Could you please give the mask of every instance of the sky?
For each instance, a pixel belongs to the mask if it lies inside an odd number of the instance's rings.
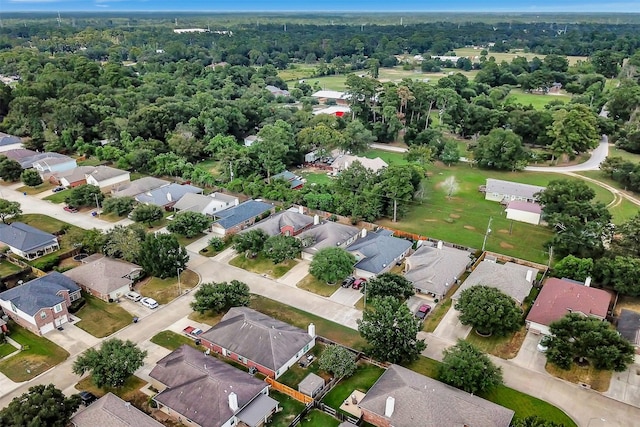
[[[611,2],[590,0],[451,0],[444,1],[426,0],[357,0],[324,2],[317,0],[237,0],[233,1],[211,0],[0,0],[0,12],[33,11],[179,11],[183,12],[198,11],[214,11],[271,12],[286,11],[290,12],[301,11],[336,12],[342,11],[387,12],[422,11],[426,12],[449,11],[468,12],[473,11],[488,12],[575,12],[640,13],[640,1],[615,0]]]

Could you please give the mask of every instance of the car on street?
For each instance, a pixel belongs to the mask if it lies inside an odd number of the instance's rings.
[[[56,193],[61,191],[65,190],[65,187],[64,187],[58,186],[60,187],[54,187],[56,188],[52,189],[52,192]]]
[[[352,287],[352,288],[358,290],[362,288],[365,284],[366,283],[366,279],[364,278],[358,278],[353,282]]]
[[[96,397],[93,393],[86,391],[81,391],[79,394],[81,401],[81,402],[84,406],[88,406],[92,403],[97,400],[97,395]]]
[[[418,309],[418,310],[415,315],[417,318],[423,320],[428,314],[431,310],[431,306],[427,304],[422,304]]]
[[[144,297],[140,299],[140,303],[144,306],[148,308],[153,309],[157,308],[159,306],[157,302],[157,301],[152,298],[148,297]]]
[[[77,213],[78,211],[78,209],[74,207],[70,206],[65,206],[63,209],[68,212],[73,213]]]
[[[142,297],[139,293],[132,291],[128,292],[127,291],[126,297],[131,300],[135,302],[141,301]]]
[[[347,288],[351,287],[355,280],[356,280],[355,277],[351,276],[349,276],[342,281],[342,286],[343,288]]]

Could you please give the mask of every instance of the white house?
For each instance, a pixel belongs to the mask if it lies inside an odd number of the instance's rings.
[[[521,201],[512,201],[508,203],[506,210],[506,215],[507,219],[523,222],[535,225],[539,225],[541,220],[542,208],[538,203],[534,203]]]
[[[352,155],[342,154],[337,157],[331,165],[333,174],[337,174],[351,167],[355,162],[359,162],[364,167],[376,173],[380,172],[384,168],[388,167],[388,164],[379,157],[373,159]]]
[[[255,135],[251,135],[244,138],[244,145],[247,147],[254,145],[252,144],[258,141],[261,141],[261,138]]]
[[[208,195],[189,193],[185,194],[180,200],[173,205],[174,210],[182,212],[196,212],[211,216],[214,216],[214,214],[238,205],[240,200],[236,197],[217,192]]]
[[[536,202],[535,194],[544,191],[545,187],[495,179],[488,178],[486,181],[485,192],[485,199],[488,200],[500,202],[505,204],[511,201],[515,201]]]
[[[124,184],[130,182],[130,172],[106,166],[98,166],[86,174],[86,180],[87,184],[98,186],[103,192],[110,192],[114,189],[119,187]]]

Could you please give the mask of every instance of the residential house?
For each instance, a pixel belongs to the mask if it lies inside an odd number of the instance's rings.
[[[545,187],[538,186],[514,182],[488,178],[484,189],[485,193],[485,199],[488,200],[500,202],[506,204],[511,201],[516,201],[535,202],[536,200],[535,194],[544,191]]]
[[[343,105],[336,105],[334,106],[330,106],[323,108],[317,109],[313,111],[313,115],[319,115],[324,114],[329,115],[333,115],[337,117],[343,117],[346,115],[350,115],[351,111],[350,107]]]
[[[138,265],[121,260],[110,258],[100,254],[96,254],[82,260],[83,264],[70,270],[64,272],[63,274],[71,279],[79,285],[88,293],[107,302],[112,302],[125,295],[131,288],[134,282],[143,275],[143,269]]]
[[[105,395],[90,405],[76,413],[70,420],[73,427],[86,427],[105,426],[114,427],[163,427],[163,425],[134,406],[130,403],[123,400],[110,392]]]
[[[507,203],[506,212],[506,218],[512,220],[523,222],[535,225],[539,225],[541,220],[542,212],[542,208],[540,204],[534,202],[518,201],[511,201]]]
[[[204,189],[188,184],[182,184],[170,183],[170,184],[142,193],[138,194],[133,198],[140,203],[154,205],[162,207],[166,210],[171,209],[177,201],[178,201],[185,195],[190,193],[195,194],[201,194]]]
[[[369,390],[359,404],[364,421],[378,427],[456,426],[509,427],[514,415],[514,411],[438,381],[397,365],[391,365]]]
[[[395,265],[401,262],[409,252],[413,243],[405,239],[394,237],[392,231],[384,229],[380,229],[374,232],[368,232],[365,228],[361,232],[361,237],[347,248],[350,253],[354,255],[356,259],[355,270],[356,275],[368,278],[387,272]]]
[[[19,149],[23,147],[22,143],[21,138],[1,132],[0,133],[0,154],[10,150]]]
[[[344,154],[340,154],[331,165],[332,173],[336,175],[352,166],[355,162],[359,162],[364,167],[375,173],[377,173],[388,166],[388,164],[378,157],[371,159],[364,157]]]
[[[617,324],[617,331],[634,346],[636,350],[636,354],[640,354],[640,313],[626,309],[622,309]]]
[[[219,219],[212,224],[212,231],[216,234],[223,236],[236,233],[258,221],[260,217],[274,210],[274,206],[264,202],[256,200],[248,200],[238,205],[217,213],[216,215]]]
[[[451,298],[455,301],[458,300],[462,291],[471,287],[478,285],[482,285],[499,289],[500,291],[514,299],[517,303],[521,305],[530,292],[539,271],[535,268],[510,262],[501,264],[489,259],[485,259],[479,263]]]
[[[590,287],[590,278],[584,283],[566,279],[548,278],[545,282],[526,319],[527,329],[535,333],[550,334],[549,328],[550,324],[561,319],[569,313],[577,313],[602,320],[606,318],[612,298],[611,294],[604,290]]]
[[[465,272],[471,262],[473,254],[469,252],[444,245],[441,240],[435,245],[430,242],[425,242],[410,256],[405,259],[405,278],[412,282],[417,293],[427,294],[440,301]]]
[[[44,276],[33,280],[0,293],[0,306],[7,315],[18,324],[36,334],[42,335],[47,333],[69,321],[69,315],[68,308],[71,303],[81,297],[80,288],[74,281],[58,272],[52,272]]]
[[[252,146],[255,142],[263,140],[261,138],[255,135],[250,135],[244,138],[244,146],[248,147]]]
[[[271,85],[266,85],[265,88],[267,90],[273,95],[277,97],[278,96],[290,97],[290,93],[289,91],[285,89],[281,89],[275,86]]]
[[[170,182],[168,181],[153,177],[143,177],[136,180],[119,184],[112,191],[113,197],[133,197],[170,184]]]
[[[271,176],[271,182],[278,179],[286,181],[290,184],[290,189],[300,189],[303,187],[304,183],[301,178],[289,171],[284,171],[275,175]]]
[[[277,213],[263,220],[244,230],[243,232],[258,229],[264,231],[267,235],[272,236],[282,235],[289,236],[296,236],[308,228],[313,225],[313,218],[302,213],[303,208],[301,207],[298,209],[292,208],[288,210]]]
[[[87,166],[81,166],[65,171],[52,174],[49,178],[49,180],[51,183],[69,188],[73,188],[87,183],[86,178],[86,172],[94,168],[93,167]]]
[[[312,260],[314,255],[321,249],[329,247],[341,247],[345,249],[351,244],[357,240],[360,234],[360,230],[355,227],[331,221],[325,221],[320,223],[317,214],[314,218],[314,226],[296,236],[301,240],[303,248],[302,253],[302,259],[308,260]]]
[[[20,222],[14,222],[10,224],[0,224],[0,243],[8,246],[11,252],[29,260],[36,259],[49,253],[55,252],[60,248],[57,237],[53,234],[47,233],[31,226]]]
[[[149,374],[153,387],[160,392],[153,397],[159,409],[183,425],[207,427],[229,427],[239,425],[258,427],[264,425],[272,414],[278,410],[278,402],[268,395],[269,387],[266,383],[245,372],[206,354],[187,345],[183,345],[160,360]]]
[[[334,103],[340,105],[347,105],[350,95],[344,92],[329,90],[321,90],[316,92],[311,95],[312,97],[317,99],[320,104]]]
[[[52,174],[49,179],[50,181],[66,187],[74,187],[85,184],[93,185],[98,187],[104,192],[110,192],[115,188],[119,188],[120,186],[130,182],[130,172],[106,166],[80,166],[73,169]]]
[[[173,207],[174,210],[181,212],[195,212],[211,216],[213,216],[217,213],[235,206],[239,205],[239,200],[236,196],[227,195],[223,193],[216,192],[209,195],[190,193],[184,195]]]
[[[65,171],[77,167],[76,160],[68,156],[54,152],[36,152],[32,150],[24,149],[10,149],[2,153],[5,156],[18,162],[23,169],[34,168],[39,171],[42,176],[47,176],[52,173]]]
[[[308,332],[246,307],[232,307],[217,325],[200,335],[203,345],[213,351],[239,362],[248,367],[254,367],[263,374],[276,379],[281,375],[315,345],[316,336],[314,324],[309,324]]]

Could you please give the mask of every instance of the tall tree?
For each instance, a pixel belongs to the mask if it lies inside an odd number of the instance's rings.
[[[69,194],[65,199],[65,201],[68,205],[76,207],[93,206],[99,205],[103,201],[105,197],[98,186],[88,184],[84,184],[72,189]]]
[[[91,373],[92,382],[98,387],[121,387],[130,376],[139,368],[143,366],[147,352],[139,349],[134,342],[128,340],[124,341],[113,338],[103,342],[100,349],[90,348],[80,355],[73,363],[72,371],[78,375],[82,375],[87,372]]]
[[[112,197],[105,200],[102,205],[102,213],[113,213],[119,216],[123,216],[129,214],[133,209],[135,201],[132,197]]]
[[[270,182],[271,175],[282,171],[285,167],[285,158],[294,140],[294,136],[290,125],[282,120],[278,120],[272,125],[266,125],[259,131],[258,136],[261,138],[252,144],[251,148],[257,157],[260,164],[265,171],[267,176],[267,181]]]
[[[334,284],[344,279],[352,273],[356,260],[352,254],[341,248],[337,247],[328,247],[319,250],[314,256],[309,269],[309,273],[318,279],[330,284]]]
[[[19,163],[16,161],[8,158],[4,156],[0,156],[0,178],[7,181],[13,182],[19,180],[23,170]]]
[[[519,170],[526,166],[528,155],[524,148],[520,136],[510,130],[498,129],[494,129],[490,133],[479,138],[476,146],[473,150],[474,159],[481,167],[510,170],[514,171]]]
[[[180,234],[188,238],[192,238],[205,231],[210,226],[213,221],[209,216],[198,212],[182,212],[175,215],[173,221],[167,226],[167,230],[171,232]]]
[[[271,236],[265,241],[263,250],[266,257],[276,264],[281,263],[287,260],[292,260],[299,256],[302,247],[299,239],[291,236],[278,235],[276,236]]]
[[[342,378],[351,377],[357,368],[355,355],[351,351],[344,347],[339,345],[328,345],[323,351],[319,359],[319,367],[324,371],[330,372],[337,378]]]
[[[522,309],[517,305],[513,299],[495,288],[482,285],[477,285],[466,289],[461,293],[458,301],[455,306],[455,309],[460,311],[459,319],[462,324],[473,326],[479,333],[486,334],[494,334],[500,336],[505,335],[518,329],[522,326]]]
[[[180,245],[175,236],[167,234],[159,234],[149,233],[142,244],[139,258],[140,264],[148,274],[162,278],[172,277],[176,277],[178,273],[178,268],[184,270],[189,259],[189,255],[184,247]]]
[[[445,349],[442,363],[438,369],[438,379],[443,382],[465,391],[469,393],[476,394],[487,392],[502,384],[502,374],[501,369],[493,364],[487,355],[483,353],[471,344],[463,340],[459,340],[455,346]]]
[[[400,301],[393,297],[384,297],[374,299],[363,314],[362,320],[358,319],[358,329],[362,337],[367,340],[369,347],[368,354],[376,358],[393,363],[403,363],[415,360],[426,347],[424,340],[417,339],[417,334],[420,328],[419,323],[404,302]]]
[[[346,127],[342,132],[343,136],[339,143],[339,147],[344,151],[357,155],[362,153],[368,150],[370,145],[375,141],[375,137],[371,131],[365,127],[363,123],[359,120],[353,120],[348,123]]]
[[[0,411],[0,426],[5,427],[66,427],[69,423],[71,418],[80,405],[81,401],[80,397],[76,394],[67,397],[58,389],[53,384],[43,385],[41,384],[30,387],[28,391],[17,397],[13,398],[9,405]]]
[[[218,313],[227,310],[232,307],[245,306],[249,305],[250,299],[250,288],[244,283],[233,279],[230,283],[225,282],[217,283],[205,283],[200,286],[194,295],[194,301],[190,304],[193,310],[203,314],[207,311]]]
[[[89,240],[90,244],[97,246],[103,241],[102,251],[105,255],[116,258],[121,258],[129,262],[137,262],[140,254],[143,242],[146,236],[146,231],[139,225],[133,224],[128,226],[117,225],[108,231],[104,237],[94,236],[95,240]],[[81,242],[86,242],[84,237]]]
[[[233,238],[234,245],[233,248],[238,252],[244,252],[252,257],[256,255],[263,250],[265,243],[269,236],[261,229],[251,230],[237,234]]]
[[[10,201],[5,199],[0,199],[0,219],[2,223],[7,224],[7,218],[14,218],[22,214],[21,206],[19,202]]]
[[[150,204],[149,205],[141,204],[134,208],[131,213],[131,217],[134,221],[146,224],[151,227],[152,223],[161,219],[162,219],[163,215],[162,209],[158,206]]]
[[[568,278],[579,281],[584,282],[587,277],[591,276],[594,266],[593,258],[579,258],[572,255],[568,255],[556,263],[553,268],[553,275],[562,278]]]
[[[596,114],[586,106],[581,104],[571,104],[573,106],[560,109],[554,113],[554,120],[549,130],[549,136],[552,140],[550,148],[555,157],[560,157],[565,156],[569,158],[574,158],[576,153],[582,153],[597,147],[600,139]]]
[[[21,174],[20,178],[25,185],[34,187],[43,183],[42,179],[38,171],[34,169],[26,169]]]
[[[391,273],[383,273],[370,280],[366,286],[367,296],[371,298],[391,296],[401,301],[404,301],[411,296],[415,294],[415,290],[412,283],[403,276]]]

